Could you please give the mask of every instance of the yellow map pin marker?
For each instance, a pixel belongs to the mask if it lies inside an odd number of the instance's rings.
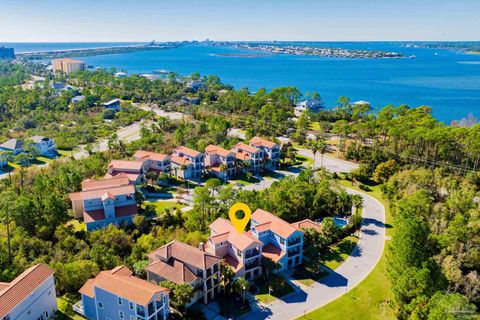
[[[242,233],[250,220],[251,216],[251,209],[244,203],[236,203],[230,208],[229,212],[229,216],[230,220],[238,233]],[[242,219],[238,219],[236,216],[237,211],[241,211],[244,213],[244,217]]]

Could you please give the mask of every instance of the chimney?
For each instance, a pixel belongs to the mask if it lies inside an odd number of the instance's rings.
[[[198,248],[200,249],[198,250],[205,251],[204,247],[204,243],[202,242],[200,242]]]

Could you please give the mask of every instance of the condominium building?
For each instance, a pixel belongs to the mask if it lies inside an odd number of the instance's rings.
[[[73,72],[85,70],[86,69],[86,65],[84,61],[76,60],[68,58],[62,58],[58,59],[54,59],[52,65],[53,63],[53,71],[67,74],[67,75]]]
[[[250,280],[258,277],[261,273],[262,242],[256,239],[247,232],[238,233],[230,221],[222,218],[218,218],[209,226],[211,235],[206,244],[206,251],[221,257],[234,269],[236,276],[243,277]]]
[[[148,254],[149,264],[146,269],[147,271],[147,277],[149,281],[159,283],[164,280],[168,280],[178,284],[190,284],[194,289],[194,295],[189,305],[194,303],[199,300],[206,304],[212,300],[220,291],[220,264],[221,258],[213,254],[206,252],[201,243],[200,248],[196,248],[184,243],[177,241],[173,241],[165,245]]]
[[[119,266],[112,270],[100,272],[94,279],[89,279],[79,291],[82,298],[80,303],[74,306],[74,310],[82,314],[89,320],[132,320],[134,319],[163,320],[167,319],[170,312],[169,297],[169,290],[147,281],[141,279],[134,276],[131,270],[124,266]]]
[[[171,164],[172,172],[177,176],[186,179],[191,179],[196,180],[201,179],[203,172],[205,168],[204,161],[205,158],[203,153],[197,151],[183,146],[175,148],[171,157]]]
[[[251,232],[253,237],[263,243],[262,252],[263,256],[268,258],[281,265],[280,270],[281,271],[294,267],[302,263],[303,237],[303,232],[295,226],[287,222],[275,215],[262,209],[258,209],[251,215]]]
[[[250,140],[249,145],[260,149],[263,151],[264,161],[264,167],[267,169],[278,169],[280,162],[280,145],[276,143],[263,139],[259,137],[255,137]]]
[[[143,163],[143,167],[146,172],[154,171],[158,173],[170,173],[171,167],[171,163],[170,156],[168,155],[147,151],[141,150],[137,150],[133,156],[135,160]]]
[[[56,294],[54,278],[54,270],[44,264],[37,264],[26,270],[10,283],[0,282],[0,319],[5,320],[24,320],[39,319],[46,320],[51,318],[57,310]]]
[[[238,143],[232,147],[232,151],[235,152],[235,157],[239,160],[243,161],[246,165],[245,171],[247,170],[255,173],[259,172],[263,163],[263,153],[262,149],[242,143]]]
[[[223,180],[225,180],[235,174],[235,169],[234,165],[235,159],[235,152],[227,150],[218,146],[212,145],[208,145],[205,150],[205,167],[208,172],[213,175]]]
[[[93,180],[87,179],[82,182],[82,191],[73,193],[69,195],[74,213],[76,218],[83,217],[87,230],[90,231],[103,228],[110,224],[119,225],[132,223],[134,216],[138,213],[137,203],[135,197],[135,187],[131,185],[128,176],[124,174],[119,174],[112,178],[99,180]]]
[[[144,180],[144,173],[145,173],[143,161],[114,160],[112,160],[107,168],[107,173],[105,178],[109,178],[114,177],[119,174],[123,174],[127,176],[131,184],[141,184]]]

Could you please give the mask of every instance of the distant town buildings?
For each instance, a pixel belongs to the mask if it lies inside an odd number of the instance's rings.
[[[187,83],[187,87],[191,89],[191,90],[195,92],[201,89],[205,88],[205,84],[200,80],[192,80]]]
[[[138,162],[143,162],[143,168],[146,173],[154,171],[159,174],[163,173],[167,174],[170,173],[171,167],[170,155],[162,154],[143,150],[139,150],[135,152],[133,158]]]
[[[323,104],[321,100],[319,99],[306,99],[302,101],[301,101],[295,105],[294,110],[295,116],[299,116],[304,112],[308,110],[314,113],[318,112],[323,108]]]
[[[14,48],[7,48],[3,46],[1,47],[0,48],[0,59],[15,59],[15,57]]]
[[[135,186],[131,184],[128,176],[122,173],[108,179],[96,180],[87,179],[82,182],[82,191],[69,194],[74,214],[76,218],[83,217],[87,231],[91,231],[103,228],[110,224],[118,225],[132,223],[134,217],[138,211],[137,203],[135,197]]]
[[[41,319],[46,320],[52,318],[57,309],[56,294],[54,278],[54,270],[44,264],[37,264],[26,270],[10,283],[0,282],[0,319],[5,320],[24,320]]]
[[[194,289],[194,295],[189,305],[194,303],[199,300],[206,304],[215,298],[216,295],[220,293],[220,264],[221,258],[205,251],[202,244],[197,248],[175,240],[163,246],[148,254],[149,264],[146,269],[148,281],[159,283],[165,280],[171,281],[177,284],[190,284]]]
[[[120,266],[110,270],[101,272],[93,279],[89,279],[79,291],[81,295],[81,302],[74,305],[74,310],[90,320],[106,319],[117,320],[147,319],[162,320],[167,319],[170,312],[169,291],[165,288],[133,276],[133,272],[125,266]]]
[[[60,58],[58,59],[54,59],[52,63],[53,65],[53,71],[63,73],[68,75],[69,74],[73,72],[85,70],[86,69],[86,65],[84,61],[76,60],[68,58]]]

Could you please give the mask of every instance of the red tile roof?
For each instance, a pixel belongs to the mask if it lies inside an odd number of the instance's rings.
[[[277,145],[277,144],[268,140],[263,139],[259,137],[255,137],[250,140],[250,145],[257,147],[262,146],[270,149]]]
[[[118,160],[112,160],[109,165],[108,167],[114,170],[114,171],[118,171],[120,172],[124,170],[133,170],[140,171],[143,165],[143,161],[138,161]]]
[[[159,257],[166,261],[172,258],[196,267],[203,270],[211,267],[215,264],[219,262],[221,258],[192,246],[179,241],[175,240],[163,246],[148,254],[149,258],[155,261],[159,260]]]
[[[100,189],[110,188],[129,185],[129,181],[126,175],[119,174],[114,177],[107,179],[103,179],[97,180],[87,179],[83,181],[82,182],[82,191],[88,191]]]
[[[83,216],[85,224],[86,223],[94,222],[99,221],[105,220],[105,214],[103,208],[98,210],[84,211]],[[131,205],[118,207],[115,208],[115,217],[118,218],[136,215],[138,212],[138,208],[136,204],[135,205]]]
[[[256,239],[251,235],[245,231],[241,234],[237,232],[233,226],[230,221],[222,218],[217,218],[210,226],[213,235],[209,239],[211,239],[213,243],[218,243],[218,241],[225,238],[225,234],[229,234],[227,240],[231,244],[236,248],[242,251],[253,245],[262,245],[262,243]]]
[[[196,157],[201,154],[201,153],[197,151],[184,146],[181,146],[174,149],[174,153],[181,153],[191,157]]]
[[[262,250],[262,254],[263,256],[272,260],[275,262],[278,262],[284,255],[285,257],[286,252],[282,251],[281,249],[270,243],[265,246],[264,246]]]
[[[260,209],[258,209],[252,214],[251,219],[256,221],[257,223],[262,224],[270,222],[270,230],[277,234],[286,239],[292,235],[295,231],[299,231],[299,229],[273,214],[267,211]]]
[[[192,270],[186,265],[180,261],[174,259],[170,259],[169,263],[162,261],[157,261],[152,263],[147,266],[146,270],[151,273],[156,274],[168,280],[178,284],[190,283],[198,278]]]
[[[187,165],[191,163],[191,161],[186,157],[179,156],[173,155],[172,154],[171,161],[173,163],[174,163],[182,165]]]
[[[159,153],[141,150],[139,150],[135,152],[134,156],[133,156],[135,160],[140,161],[150,160],[159,161],[164,161],[168,159],[169,157],[168,155]]]
[[[212,145],[208,145],[205,149],[205,152],[211,154],[215,154],[219,155],[223,157],[227,157],[229,155],[233,154],[233,152],[225,149],[221,147],[214,145],[210,144]]]
[[[235,273],[242,269],[244,265],[238,260],[234,258],[229,254],[227,254],[224,258],[225,262],[229,265],[234,269]]]
[[[251,153],[255,153],[261,150],[253,146],[248,145],[240,142],[233,146],[233,149],[238,150],[236,151],[242,150]]]
[[[250,158],[250,154],[246,152],[237,152],[235,155],[236,158],[240,160],[249,160]]]
[[[128,178],[129,182],[131,183],[135,183],[137,182],[140,175],[140,173],[133,173],[118,171],[112,171],[112,173],[106,173],[105,178],[106,179],[112,179],[120,175],[124,177]]]
[[[12,309],[20,303],[26,298],[38,287],[54,274],[54,270],[44,264],[37,264],[24,271],[23,273],[6,286],[3,282],[0,288],[0,317],[2,317],[9,313]]]
[[[132,185],[126,185],[122,186],[109,188],[97,189],[88,191],[84,191],[80,192],[81,196],[81,198],[79,198],[79,193],[75,193],[69,195],[71,200],[80,199],[86,200],[91,199],[101,199],[103,195],[107,192],[114,196],[133,194],[135,193],[135,187]]]
[[[88,280],[79,291],[82,294],[94,298],[94,288],[96,287],[132,301],[145,307],[153,298],[156,294],[168,292],[168,289],[161,287],[157,285],[133,276],[131,271],[127,267],[121,266],[109,271],[102,271],[93,279]]]
[[[317,231],[321,231],[321,229],[322,229],[320,224],[313,221],[309,219],[306,219],[301,221],[292,223],[291,225],[297,228],[302,229],[310,229],[308,228],[314,229]]]

